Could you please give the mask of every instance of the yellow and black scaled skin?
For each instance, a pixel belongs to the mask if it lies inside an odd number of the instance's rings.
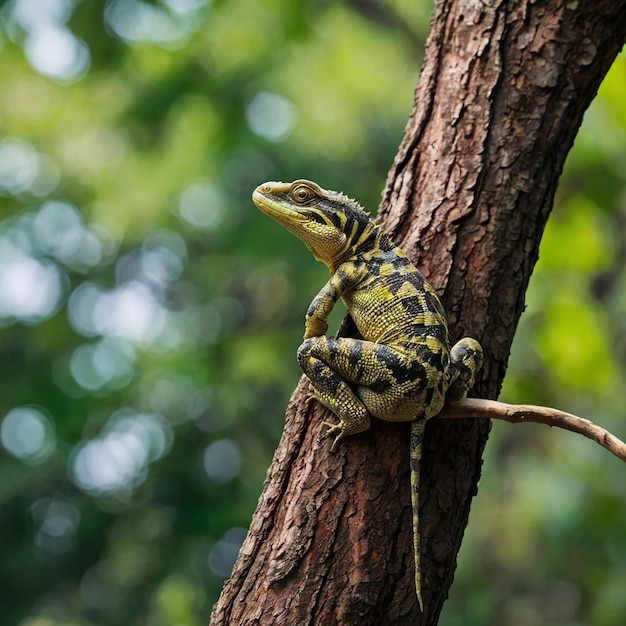
[[[339,424],[329,425],[328,434],[335,435],[332,451],[343,437],[367,430],[372,416],[389,421],[411,421],[410,460],[415,560],[415,582],[418,601],[422,609],[418,512],[419,466],[425,421],[441,411],[446,396],[455,399],[465,398],[483,361],[482,347],[475,339],[463,338],[450,349],[446,317],[437,295],[418,269],[356,202],[339,193],[323,189],[312,181],[298,180],[292,183],[266,182],[253,192],[253,200],[259,209],[302,240],[317,259],[328,265],[331,277],[311,303],[306,315],[304,341],[298,350],[298,362],[311,383],[314,397],[339,417]],[[363,339],[326,337],[328,316],[339,298],[343,300]]]

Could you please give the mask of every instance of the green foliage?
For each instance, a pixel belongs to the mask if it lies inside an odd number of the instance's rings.
[[[406,122],[418,69],[414,59],[428,27],[429,3],[395,1],[380,5],[375,19],[343,4],[305,0],[254,0],[54,1],[11,0],[0,7],[0,335],[0,533],[3,538],[0,595],[4,623],[25,626],[199,623],[207,618],[242,541],[283,425],[280,419],[299,374],[294,355],[302,334],[304,309],[326,273],[299,242],[262,216],[249,201],[252,189],[263,180],[308,177],[355,196],[373,211]],[[618,624],[624,613],[624,483],[618,462],[588,441],[540,427],[497,425],[488,449],[483,482],[474,507],[453,593],[442,623],[513,623],[521,608],[529,623],[591,623]],[[505,400],[552,404],[591,418],[619,434],[626,355],[624,246],[626,168],[623,76],[626,60],[621,57],[602,87],[568,163],[554,217],[547,231],[505,384]]]
[[[263,180],[309,177],[347,191],[375,207],[405,122],[417,69],[395,32],[383,29],[342,5],[286,1],[94,2],[14,0],[1,8],[0,192],[2,196],[0,300],[2,394],[0,473],[0,532],[5,539],[0,597],[6,624],[187,624],[205,620],[238,551],[282,428],[281,416],[300,373],[294,360],[312,284],[321,283],[325,269],[312,265],[307,249],[263,217],[250,201],[251,190]]]

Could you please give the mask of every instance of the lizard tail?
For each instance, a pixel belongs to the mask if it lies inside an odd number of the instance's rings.
[[[420,548],[419,517],[419,493],[420,471],[420,463],[422,452],[422,448],[424,428],[426,419],[416,419],[411,424],[410,447],[410,475],[413,530],[414,555],[415,567],[415,588],[420,609],[423,613],[423,605],[421,587]]]

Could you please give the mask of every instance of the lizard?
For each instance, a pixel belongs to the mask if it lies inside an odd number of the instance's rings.
[[[442,410],[445,398],[462,399],[466,397],[483,362],[483,351],[477,340],[466,336],[450,347],[447,320],[439,298],[424,276],[404,253],[357,202],[340,193],[324,189],[312,181],[300,179],[291,183],[267,182],[256,187],[252,199],[258,208],[304,242],[316,259],[324,263],[330,271],[331,277],[311,303],[306,313],[304,340],[297,353],[298,363],[310,382],[312,395],[340,419],[336,424],[325,423],[328,435],[335,436],[330,451],[334,451],[344,437],[368,430],[371,416],[388,421],[410,421],[410,473],[416,595],[421,612],[423,608],[420,564],[419,503],[420,462],[425,422]],[[341,297],[362,338],[327,337],[328,316]]]

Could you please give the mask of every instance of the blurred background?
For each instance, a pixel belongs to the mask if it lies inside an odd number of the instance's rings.
[[[191,625],[205,622],[238,552],[281,431],[285,406],[300,374],[294,356],[302,336],[304,311],[328,273],[299,241],[256,210],[249,196],[259,182],[306,177],[345,192],[375,211],[410,109],[432,5],[421,0],[228,0],[14,0],[0,4],[0,601],[3,624],[25,626]],[[583,437],[537,425],[494,424],[455,582],[441,624],[623,625],[626,614],[626,472],[623,463]],[[588,417],[626,439],[626,57],[622,53],[603,84],[569,158],[514,345],[502,400],[551,405]]]

